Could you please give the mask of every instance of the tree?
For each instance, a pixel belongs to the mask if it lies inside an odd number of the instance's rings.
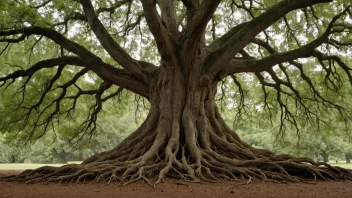
[[[266,109],[271,115],[278,114],[281,122],[280,127],[283,132],[289,123],[296,127],[298,122],[323,122],[318,116],[324,111],[345,119],[349,118],[350,114],[343,105],[343,89],[346,80],[352,82],[351,68],[346,64],[350,61],[351,5],[342,0],[312,0],[256,1],[184,0],[157,1],[153,0],[131,1],[52,0],[44,1],[33,0],[25,2],[5,2],[0,31],[2,46],[1,56],[9,63],[2,66],[2,97],[12,101],[5,104],[4,112],[12,112],[10,116],[1,123],[7,131],[14,131],[19,128],[27,130],[29,138],[39,138],[48,130],[60,129],[64,118],[74,120],[77,114],[88,113],[87,119],[75,121],[82,123],[75,129],[74,138],[79,139],[94,132],[98,128],[96,121],[105,101],[121,94],[122,90],[126,89],[148,100],[150,104],[148,116],[139,128],[112,150],[93,155],[80,165],[68,165],[60,168],[46,167],[26,172],[6,180],[31,182],[48,181],[63,181],[80,182],[87,179],[132,182],[157,177],[156,184],[168,177],[176,177],[184,179],[212,181],[220,179],[234,179],[238,177],[282,180],[287,181],[300,181],[305,178],[333,180],[352,179],[351,171],[312,161],[308,158],[298,158],[288,155],[276,155],[268,150],[255,148],[243,141],[222,119],[215,101],[219,84],[233,82],[237,87],[241,99],[233,103],[238,104],[240,115],[246,104],[244,85],[248,79],[256,78],[262,87],[263,104],[258,109]],[[29,49],[27,54],[29,60],[23,58],[23,49]],[[323,82],[319,81],[321,73],[325,76]]]

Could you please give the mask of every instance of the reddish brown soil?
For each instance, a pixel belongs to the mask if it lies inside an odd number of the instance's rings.
[[[13,197],[48,197],[52,198],[63,197],[85,197],[89,198],[101,197],[105,198],[114,197],[121,197],[125,198],[132,197],[151,198],[168,197],[166,198],[177,197],[183,198],[192,197],[210,198],[233,197],[257,198],[266,197],[278,197],[283,198],[303,197],[301,198],[317,197],[321,198],[328,197],[344,198],[345,197],[352,197],[352,182],[318,182],[314,184],[295,183],[283,184],[278,184],[269,182],[255,181],[247,185],[241,182],[215,183],[217,184],[206,183],[202,184],[196,183],[185,183],[174,180],[168,180],[167,183],[160,184],[154,189],[145,183],[136,183],[125,186],[115,183],[107,185],[102,183],[96,184],[62,184],[58,185],[53,183],[47,185],[39,184],[31,184],[0,182],[0,198],[4,197],[8,198]],[[0,175],[7,175],[20,173],[17,171],[1,171]]]

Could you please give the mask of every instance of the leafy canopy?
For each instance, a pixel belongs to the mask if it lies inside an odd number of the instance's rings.
[[[103,110],[110,111],[113,107],[107,103],[112,99],[120,96],[124,89],[138,94],[136,95],[126,94],[118,107],[123,112],[129,101],[134,100],[140,105],[148,107],[143,97],[149,98],[145,92],[146,82],[140,83],[143,75],[113,56],[99,36],[100,30],[94,31],[90,21],[93,15],[87,15],[88,11],[83,9],[79,1],[69,0],[36,0],[16,1],[2,0],[0,4],[0,91],[0,132],[13,132],[28,140],[42,137],[46,131],[56,131],[64,134],[68,132],[70,138],[78,139],[97,130],[98,116],[104,116]],[[299,135],[301,131],[314,126],[328,126],[332,120],[344,125],[347,131],[351,118],[351,88],[352,78],[350,65],[352,57],[352,23],[351,4],[349,0],[336,0],[329,3],[314,4],[285,13],[253,37],[244,48],[234,55],[230,64],[225,67],[226,71],[220,78],[218,103],[224,102],[223,97],[227,98],[226,109],[234,109],[236,118],[245,119],[255,112],[260,120],[265,119],[278,124],[278,131],[293,130]],[[113,1],[91,0],[95,15],[119,48],[118,52],[125,52],[145,70],[159,70],[162,57],[155,32],[145,17],[150,10],[143,9],[142,1],[130,0]],[[266,21],[260,17],[285,2],[289,6],[291,1],[263,0],[223,0],[217,7],[206,26],[204,48],[209,54],[209,64],[219,50],[231,45],[236,38],[236,33],[259,26]],[[187,2],[175,0],[173,5],[178,31],[182,33],[187,30],[191,20],[186,12]],[[167,19],[165,5],[158,0],[156,6],[161,19]],[[116,74],[114,79],[105,73]],[[84,61],[91,61],[91,66]]]

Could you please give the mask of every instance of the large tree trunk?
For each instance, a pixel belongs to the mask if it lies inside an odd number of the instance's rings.
[[[276,155],[269,151],[255,148],[241,140],[239,136],[226,125],[219,112],[214,100],[217,88],[217,82],[205,83],[199,83],[199,72],[189,71],[185,67],[182,72],[174,67],[165,66],[164,68],[172,68],[161,70],[159,79],[154,84],[150,97],[151,107],[149,114],[143,124],[113,150],[94,155],[86,160],[80,165],[67,165],[60,168],[45,167],[30,171],[26,171],[20,175],[10,179],[30,182],[47,181],[59,181],[80,182],[87,179],[100,180],[131,182],[143,179],[149,183],[149,179],[156,178],[156,183],[163,181],[165,177],[173,177],[196,181],[216,181],[220,179],[236,180],[240,177],[250,179],[257,178],[265,180],[270,179],[285,181],[299,181],[303,178],[335,180],[335,179],[346,178],[352,179],[351,173],[342,168],[334,168],[324,163],[317,163],[307,158],[297,158],[287,155]]]
[[[173,172],[174,176],[184,177],[185,175],[193,179],[197,179],[197,177],[215,179],[211,171],[222,171],[224,176],[234,179],[233,171],[240,173],[249,178],[251,174],[246,174],[251,170],[236,170],[234,167],[232,171],[226,170],[226,166],[231,164],[235,166],[239,166],[244,163],[242,160],[256,160],[263,157],[274,156],[271,152],[254,148],[241,140],[225,123],[221,117],[215,104],[216,82],[209,87],[193,86],[187,86],[185,79],[170,79],[166,73],[154,92],[155,97],[151,101],[151,110],[146,120],[139,129],[130,136],[124,140],[121,144],[111,151],[94,156],[86,160],[83,164],[100,163],[108,160],[131,161],[136,165],[129,168],[125,175],[135,171],[142,166],[152,167],[160,170],[159,180],[161,180],[165,173]],[[192,82],[191,84],[195,84],[198,82]],[[155,164],[160,164],[156,167],[155,168]]]

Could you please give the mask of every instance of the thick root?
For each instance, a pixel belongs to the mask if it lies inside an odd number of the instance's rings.
[[[0,178],[0,181],[14,181],[30,183],[34,183],[41,182],[45,183],[50,182],[82,183],[88,181],[95,183],[100,182],[120,182],[126,185],[141,180],[151,185],[154,179],[154,185],[164,181],[167,178],[178,178],[181,180],[193,182],[204,181],[210,182],[233,181],[238,181],[238,177],[248,179],[247,183],[255,179],[280,182],[298,182],[322,180],[328,181],[345,180],[352,180],[352,171],[338,167],[334,167],[324,163],[316,163],[310,159],[276,155],[269,158],[264,158],[239,161],[225,157],[220,158],[214,151],[210,152],[200,150],[201,154],[200,158],[201,160],[200,164],[188,161],[184,151],[181,152],[181,162],[177,161],[175,157],[169,156],[167,163],[157,158],[157,162],[151,161],[147,162],[139,161],[122,162],[110,160],[105,162],[77,165],[67,165],[60,167],[43,167],[33,170],[27,170],[16,176],[9,176]]]
[[[30,183],[43,182],[72,183],[95,182],[120,182],[126,184],[138,181],[144,181],[150,185],[164,182],[166,178],[177,178],[181,180],[192,182],[206,181],[210,182],[237,181],[241,178],[246,179],[248,184],[255,179],[279,182],[301,182],[321,180],[329,181],[346,180],[352,180],[352,171],[324,163],[318,163],[308,158],[298,158],[288,155],[276,155],[269,151],[254,148],[240,139],[237,134],[227,127],[214,106],[205,104],[201,104],[200,114],[195,116],[188,110],[184,110],[182,116],[168,113],[160,113],[150,114],[140,128],[111,151],[95,155],[79,165],[67,165],[60,167],[43,167],[33,170],[27,170],[18,175],[0,178],[0,181],[14,181]]]

